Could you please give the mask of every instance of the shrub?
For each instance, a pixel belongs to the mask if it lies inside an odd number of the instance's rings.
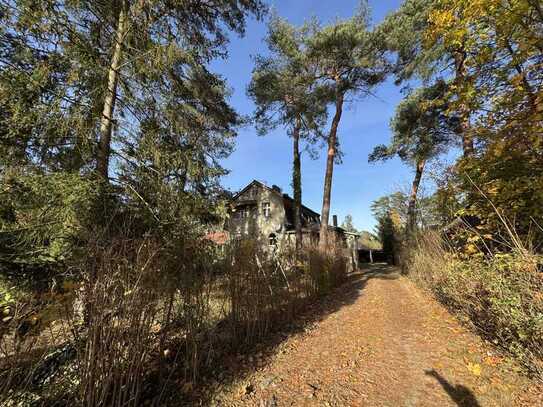
[[[246,240],[233,243],[228,257],[227,286],[232,321],[236,330],[235,336],[237,342],[242,343],[258,341],[277,325],[291,321],[302,306],[308,301],[316,297],[324,295],[343,281],[346,270],[346,262],[340,250],[333,248],[327,255],[315,248],[307,247],[299,258],[301,264],[295,261],[294,248],[286,247],[281,253],[273,254],[262,250],[252,241]]]
[[[470,321],[471,325],[485,337],[520,360],[531,371],[543,379],[543,294],[543,280],[540,269],[543,264],[543,257],[524,250],[514,250],[508,253],[483,254],[478,252],[468,258],[463,254],[456,253],[437,233],[430,232],[420,236],[410,252],[407,268],[412,278],[421,285],[431,291],[437,298],[454,312]]]
[[[65,261],[75,253],[80,253],[76,250],[88,240],[88,225],[92,223],[94,216],[94,206],[99,191],[95,182],[78,174],[66,173],[58,173],[47,175],[36,173],[21,173],[5,174],[0,181],[0,262],[25,266],[36,269],[51,266]]]
[[[260,341],[273,330],[292,321],[301,308],[316,297],[324,295],[343,281],[347,266],[339,248],[325,254],[310,248],[297,260],[288,247],[281,253],[264,252],[252,241],[237,242],[227,249],[220,265],[212,254],[216,251],[208,241],[188,232],[177,241],[164,242],[150,237],[97,239],[87,245],[87,257],[78,264],[74,263],[80,283],[71,289],[72,296],[56,314],[57,326],[54,330],[41,325],[31,334],[17,335],[17,322],[6,326],[0,338],[0,396],[0,401],[17,397],[44,403],[63,401],[87,406],[108,405],[140,405],[148,401],[160,405],[175,397],[180,387],[190,389],[197,383],[203,370],[226,352]],[[20,298],[9,304],[21,311],[34,305]],[[36,306],[35,313],[43,313],[44,306],[43,302]],[[73,293],[80,294],[75,302]]]

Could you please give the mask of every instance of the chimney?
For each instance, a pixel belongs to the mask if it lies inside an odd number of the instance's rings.
[[[338,222],[337,215],[333,215],[333,225],[334,227],[338,227]]]
[[[280,187],[274,184],[273,186],[272,184],[272,189],[280,193],[282,193],[282,191]]]

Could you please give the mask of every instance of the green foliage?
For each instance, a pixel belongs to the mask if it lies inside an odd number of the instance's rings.
[[[370,232],[366,231],[361,231],[360,234],[359,242],[361,246],[366,247],[370,249],[376,250],[380,250],[383,248],[381,243],[378,237],[374,234]]]
[[[408,204],[407,225],[406,232],[409,238],[416,232],[417,220],[417,199],[423,173],[428,161],[437,157],[448,149],[454,141],[455,136],[461,130],[460,121],[457,115],[449,113],[449,104],[446,99],[449,86],[443,81],[439,80],[434,85],[419,89],[409,95],[397,106],[395,115],[391,121],[390,126],[393,132],[393,138],[390,146],[378,145],[369,156],[369,162],[389,159],[396,155],[403,161],[415,167],[415,175]]]
[[[401,83],[414,77],[418,77],[426,80],[432,77],[439,69],[445,53],[445,49],[440,43],[428,48],[426,42],[425,33],[429,26],[429,17],[436,4],[436,0],[405,0],[399,9],[387,16],[383,22],[378,28],[377,34],[394,56],[393,71],[396,77],[397,83]]]
[[[226,103],[227,91],[223,79],[207,70],[206,66],[213,58],[226,55],[227,29],[243,34],[245,27],[245,19],[248,14],[260,15],[266,9],[260,0],[244,0],[228,2],[213,0],[204,5],[197,1],[181,2],[146,1],[140,2],[125,0],[98,5],[88,1],[48,0],[35,4],[23,0],[3,3],[0,19],[2,25],[0,55],[0,92],[2,135],[0,145],[1,165],[33,164],[44,169],[89,172],[95,165],[102,147],[96,149],[96,143],[101,140],[100,123],[103,119],[103,108],[107,101],[112,51],[116,46],[114,33],[120,29],[117,22],[123,9],[127,11],[127,29],[122,38],[118,75],[122,78],[115,87],[111,121],[115,122],[112,141],[105,154],[114,153],[136,134],[146,122],[158,117],[164,118],[169,131],[184,135],[194,129],[231,135],[239,119]],[[114,176],[117,166],[111,169]]]
[[[528,150],[521,144],[498,143],[488,146],[484,154],[462,161],[457,177],[451,181],[451,186],[456,192],[456,199],[460,202],[465,202],[465,206],[456,213],[462,215],[473,216],[479,220],[478,235],[497,250],[507,251],[512,250],[503,237],[508,235],[508,228],[514,230],[523,241],[539,242],[543,237],[543,212],[540,203],[543,199],[542,191],[543,181],[543,167],[540,153]],[[536,250],[541,250],[537,244]]]
[[[377,221],[376,233],[381,243],[383,252],[390,258],[390,261],[395,262],[395,258],[400,252],[407,216],[407,197],[398,191],[397,193],[382,197],[372,203],[371,208],[373,214]]]
[[[541,238],[542,213],[539,207],[542,172],[541,117],[541,93],[543,78],[540,74],[543,14],[538,1],[524,0],[507,3],[485,0],[475,1],[407,0],[379,26],[379,34],[395,59],[395,74],[398,82],[405,83],[411,79],[423,79],[424,85],[443,78],[446,86],[436,100],[440,117],[455,120],[451,123],[434,120],[431,114],[422,117],[427,125],[421,126],[422,143],[406,143],[395,135],[391,146],[377,146],[372,159],[386,158],[397,152],[412,159],[420,152],[428,152],[424,140],[433,134],[447,134],[448,143],[435,145],[451,145],[455,134],[463,140],[464,158],[436,177],[438,186],[435,196],[435,216],[443,226],[458,216],[473,219],[478,226],[468,237],[464,232],[458,235],[458,243],[464,245],[467,239],[476,239],[490,251],[512,251],[504,238],[513,229],[520,240],[538,242]],[[412,95],[400,105],[392,126],[401,134],[412,133],[416,110],[410,109]]]
[[[350,19],[342,21],[317,29],[308,41],[308,56],[317,69],[317,74],[325,83],[329,83],[333,86],[335,91],[345,95],[350,93],[368,96],[373,88],[384,80],[388,72],[389,67],[385,58],[386,49],[382,47],[375,34],[369,30],[369,9],[366,3],[362,2],[357,14]]]
[[[389,159],[396,155],[409,164],[414,165],[422,160],[427,161],[443,153],[453,142],[459,126],[459,119],[453,114],[448,113],[448,104],[445,99],[448,87],[444,81],[440,80],[431,86],[419,89],[413,92],[400,102],[396,109],[396,113],[390,124],[393,134],[392,143],[388,146],[377,146],[369,157],[369,161]]]
[[[226,172],[218,163],[232,151],[236,127],[241,124],[240,118],[227,102],[228,90],[224,79],[206,68],[213,58],[226,56],[227,31],[244,34],[246,17],[251,14],[261,17],[266,8],[260,0],[167,2],[125,0],[106,2],[48,0],[40,2],[17,0],[0,3],[0,181],[4,198],[0,210],[3,224],[0,249],[5,261],[42,267],[63,264],[85,245],[87,235],[94,233],[106,240],[116,234],[158,233],[167,242],[169,234],[179,234],[183,227],[193,227],[201,231],[200,225],[216,220],[223,210],[218,178]],[[91,179],[103,154],[115,164],[104,170],[115,183],[112,187],[95,184]],[[104,140],[103,120],[113,123],[110,142]],[[104,106],[109,103],[112,112],[104,117]],[[112,69],[115,54],[118,58],[118,69]],[[120,24],[121,15],[126,17],[126,28]],[[119,76],[112,84],[111,75]]]
[[[305,142],[306,149],[314,156],[316,151],[313,147],[315,142],[322,139],[321,129],[327,121],[327,104],[330,98],[326,87],[318,83],[314,66],[307,57],[307,38],[315,27],[311,24],[306,24],[300,28],[295,28],[275,15],[270,22],[268,34],[266,38],[271,55],[267,57],[256,56],[255,66],[247,92],[257,106],[254,115],[257,130],[261,135],[280,125],[286,128],[293,141],[292,185],[295,207],[296,248],[299,253],[302,243],[302,226],[301,211],[302,199],[301,150],[300,143]]]
[[[361,1],[358,12],[351,18],[323,27],[318,27],[307,43],[307,55],[315,67],[318,80],[329,87],[333,96],[331,103],[335,106],[335,111],[327,141],[328,153],[324,180],[323,195],[323,202],[321,214],[320,243],[322,247],[328,246],[328,226],[330,210],[332,183],[334,164],[341,161],[340,143],[338,132],[344,105],[346,99],[355,96],[364,97],[372,94],[374,87],[383,82],[389,72],[389,67],[385,57],[386,51],[378,37],[369,28],[369,8],[366,1]]]
[[[383,246],[383,250],[391,256],[394,254],[398,255],[405,239],[405,235],[409,214],[409,196],[399,191],[379,198],[372,203],[371,208],[373,215],[377,221],[377,224],[375,232]],[[423,230],[440,224],[437,195],[436,194],[429,196],[419,196],[416,202],[415,213],[416,217],[415,221],[418,228]]]
[[[256,56],[251,82],[247,90],[248,95],[255,101],[257,108],[254,116],[258,131],[263,134],[280,125],[286,126],[291,135],[293,128],[297,127],[301,137],[313,141],[320,136],[322,126],[326,123],[327,113],[326,106],[330,98],[328,90],[317,82],[316,72],[307,55],[307,40],[316,28],[313,24],[308,23],[298,29],[275,15],[269,23],[269,30],[266,39],[271,55],[267,57]]]
[[[371,208],[373,214],[376,219],[384,218],[385,217],[392,213],[396,220],[399,228],[405,221],[407,217],[407,196],[401,192],[396,192],[379,198],[372,203]]]
[[[77,249],[90,238],[89,228],[95,221],[95,213],[98,188],[95,182],[73,173],[59,173],[48,175],[20,171],[4,174],[0,184],[2,200],[0,223],[1,262],[16,264],[33,268],[59,265],[72,257]]]
[[[349,215],[346,215],[344,220],[341,225],[342,226],[340,227],[349,232],[356,233],[358,233],[357,229],[354,227],[353,222],[352,215],[348,214]]]

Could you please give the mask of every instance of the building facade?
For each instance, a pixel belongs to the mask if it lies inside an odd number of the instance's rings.
[[[250,239],[256,241],[263,248],[279,249],[288,245],[295,246],[295,207],[293,198],[283,193],[279,187],[274,185],[270,187],[258,181],[254,180],[232,197],[230,205],[231,213],[226,225],[226,229],[230,239]],[[333,215],[333,225],[329,226],[330,236],[342,250],[348,263],[348,269],[352,271],[358,268],[358,234],[348,232],[337,226],[337,217]],[[320,220],[320,214],[303,205],[301,209],[302,239],[303,246],[316,246],[319,240]]]
[[[227,223],[227,228],[231,239],[245,239],[250,238],[269,245],[280,245],[291,239],[290,235],[294,230],[294,200],[275,185],[271,187],[255,180],[233,196],[231,203],[231,215]],[[318,227],[320,223],[320,214],[302,205],[301,218],[305,243],[309,243],[313,240],[318,241]]]

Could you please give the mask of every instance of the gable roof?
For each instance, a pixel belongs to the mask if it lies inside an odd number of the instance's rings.
[[[287,194],[270,187],[259,181],[254,180],[251,182],[237,193],[232,196],[232,201],[238,198],[242,194],[250,188],[251,186],[256,185],[260,187],[264,188],[273,193],[294,204],[294,199]],[[302,208],[307,211],[319,217],[321,217],[319,213],[313,210],[302,204]]]
[[[234,200],[246,191],[252,186],[254,185],[258,185],[259,186],[275,192],[278,192],[260,182],[256,180],[251,181],[249,184],[239,191],[232,196],[231,200]]]

